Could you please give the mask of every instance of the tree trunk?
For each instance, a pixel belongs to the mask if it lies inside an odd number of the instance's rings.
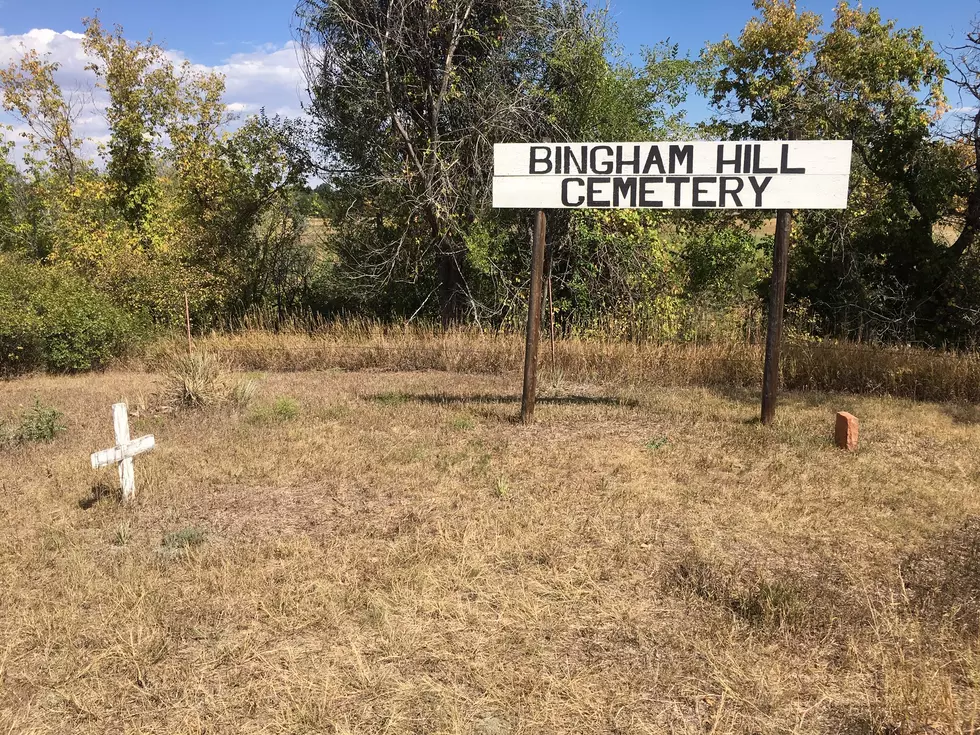
[[[974,243],[980,230],[980,180],[968,196],[964,228],[960,235],[950,248],[951,265],[957,264]]]
[[[968,249],[973,245],[980,230],[980,112],[978,112],[973,119],[972,141],[974,152],[974,172],[975,176],[973,186],[967,198],[966,210],[964,214],[965,224],[964,229],[951,248],[951,257],[954,264],[959,262]]]
[[[441,316],[442,325],[445,330],[464,321],[466,310],[466,296],[462,274],[456,254],[447,253],[439,256],[439,269]]]

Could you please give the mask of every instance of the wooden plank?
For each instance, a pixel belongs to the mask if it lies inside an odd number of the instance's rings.
[[[493,180],[493,207],[507,209],[586,209],[734,209],[747,210],[770,209],[846,209],[849,191],[849,176],[845,174],[805,175],[684,175],[680,176],[534,176],[495,176]]]
[[[536,400],[538,351],[540,338],[541,315],[543,296],[543,284],[546,231],[546,214],[539,210],[536,216],[533,238],[532,256],[525,357],[524,381],[522,398],[521,421],[526,424],[532,423]]]
[[[665,175],[672,174],[695,175],[735,175],[767,172],[777,174],[786,169],[797,171],[805,168],[805,175],[848,175],[851,167],[852,141],[697,141],[675,142],[595,142],[558,144],[542,143],[495,144],[494,149],[494,177],[540,176]]]
[[[130,442],[130,436],[127,406],[124,402],[113,405],[113,413],[115,437],[117,447],[122,447]],[[135,495],[135,476],[134,463],[132,457],[124,457],[119,464],[119,473],[124,502],[130,499]]]
[[[93,453],[91,459],[93,469],[98,469],[122,462],[125,458],[132,458],[155,448],[155,436],[149,435],[132,441],[123,446],[119,446]]]
[[[788,264],[789,244],[792,226],[792,210],[781,210],[777,215],[773,268],[768,319],[765,363],[763,383],[762,414],[761,420],[764,425],[769,425],[774,421],[780,380],[780,357]]]

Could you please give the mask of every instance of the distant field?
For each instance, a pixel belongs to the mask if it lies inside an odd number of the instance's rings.
[[[977,406],[823,394],[787,394],[774,429],[758,426],[756,391],[658,387],[547,378],[535,428],[516,425],[518,375],[332,371],[260,374],[253,407],[168,414],[153,411],[159,374],[120,371],[74,378],[30,377],[0,384],[0,416],[8,418],[37,397],[65,412],[67,431],[52,443],[0,450],[2,540],[0,544],[0,731],[14,733],[468,733],[479,735],[618,733],[964,733],[980,723],[980,430]],[[110,444],[110,404],[124,398],[136,412],[134,433],[155,433],[158,447],[137,460],[138,500],[121,507],[112,471],[91,471],[87,454]],[[862,419],[862,449],[849,456],[831,446],[833,413],[845,408]]]
[[[935,227],[934,236],[948,243],[953,243],[962,231],[962,227],[951,224],[940,224]],[[775,219],[771,219],[766,221],[761,228],[755,231],[755,235],[761,235],[772,236],[775,232]]]

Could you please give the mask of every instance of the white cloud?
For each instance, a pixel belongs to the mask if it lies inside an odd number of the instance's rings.
[[[225,75],[226,85],[225,101],[230,111],[241,117],[256,113],[263,107],[270,114],[296,116],[301,115],[306,85],[301,68],[300,51],[294,41],[281,46],[266,44],[251,52],[233,54],[220,64],[213,66],[193,64],[197,71],[211,69]],[[0,29],[0,67],[18,59],[29,49],[33,49],[61,65],[56,77],[63,90],[85,108],[77,123],[76,133],[89,140],[85,148],[85,155],[93,157],[97,154],[97,143],[106,141],[107,130],[104,115],[106,96],[103,90],[97,89],[95,75],[84,68],[90,62],[81,45],[82,34],[70,31],[57,32],[50,29],[35,29],[21,35],[4,35]],[[16,133],[23,129],[16,120],[0,111],[0,124],[14,125]],[[176,64],[184,61],[186,56],[178,50],[167,53]]]

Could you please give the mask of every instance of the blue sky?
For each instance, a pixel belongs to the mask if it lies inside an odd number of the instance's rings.
[[[130,38],[153,37],[171,50],[175,58],[218,69],[227,78],[227,102],[244,115],[264,106],[271,112],[289,115],[301,113],[305,85],[292,39],[291,24],[296,0],[0,0],[0,65],[18,55],[25,45],[49,53],[62,64],[62,86],[85,85],[84,59],[76,33],[81,30],[81,18],[99,8],[105,24],[121,23]],[[754,13],[751,0],[702,0],[698,2],[651,0],[608,0],[611,16],[618,27],[621,45],[628,54],[635,54],[643,46],[668,38],[694,54],[708,41],[718,41],[726,34],[736,35]],[[886,17],[894,18],[903,26],[920,26],[938,46],[958,43],[974,16],[980,13],[980,0],[881,0],[864,6],[878,6]],[[104,137],[104,122],[99,114],[92,114],[83,121],[81,134],[96,140]],[[830,18],[837,0],[800,0],[800,5]],[[707,113],[703,102],[693,99],[688,106],[693,118]]]
[[[105,22],[120,22],[133,37],[145,37],[151,33],[172,48],[179,49],[200,64],[217,64],[231,53],[270,44],[280,46],[290,39],[290,22],[295,0],[158,0],[0,0],[0,27],[8,34],[21,34],[33,28],[47,28],[58,31],[80,29],[80,19],[99,7]],[[706,40],[719,40],[726,32],[735,34],[753,13],[750,0],[704,0],[697,2],[650,0],[609,0],[612,15],[618,24],[623,45],[630,51],[669,36],[685,48],[698,49]],[[864,5],[879,7],[885,15],[899,20],[901,25],[921,25],[936,42],[948,43],[965,29],[972,17],[980,11],[980,0],[881,0]],[[831,15],[836,0],[804,0],[802,6],[826,15]]]
[[[128,36],[143,39],[151,35],[169,48],[179,50],[198,63],[212,65],[224,61],[230,54],[260,48],[267,44],[281,46],[290,39],[290,21],[296,3],[292,0],[137,0],[0,0],[0,26],[5,34],[21,34],[35,28],[81,31],[81,18],[92,14],[97,7],[104,23],[122,23]]]
[[[726,34],[736,36],[754,12],[751,0],[711,0],[700,2],[666,2],[662,0],[610,0],[611,15],[618,25],[622,44],[629,51],[667,36],[687,49],[698,49],[707,41],[718,41]],[[972,19],[980,10],[980,0],[881,0],[877,2],[864,2],[865,8],[878,7],[884,17],[897,19],[901,26],[921,26],[933,41],[949,45],[957,33],[961,37]],[[831,18],[838,0],[801,0],[799,7],[822,14],[826,20]]]

